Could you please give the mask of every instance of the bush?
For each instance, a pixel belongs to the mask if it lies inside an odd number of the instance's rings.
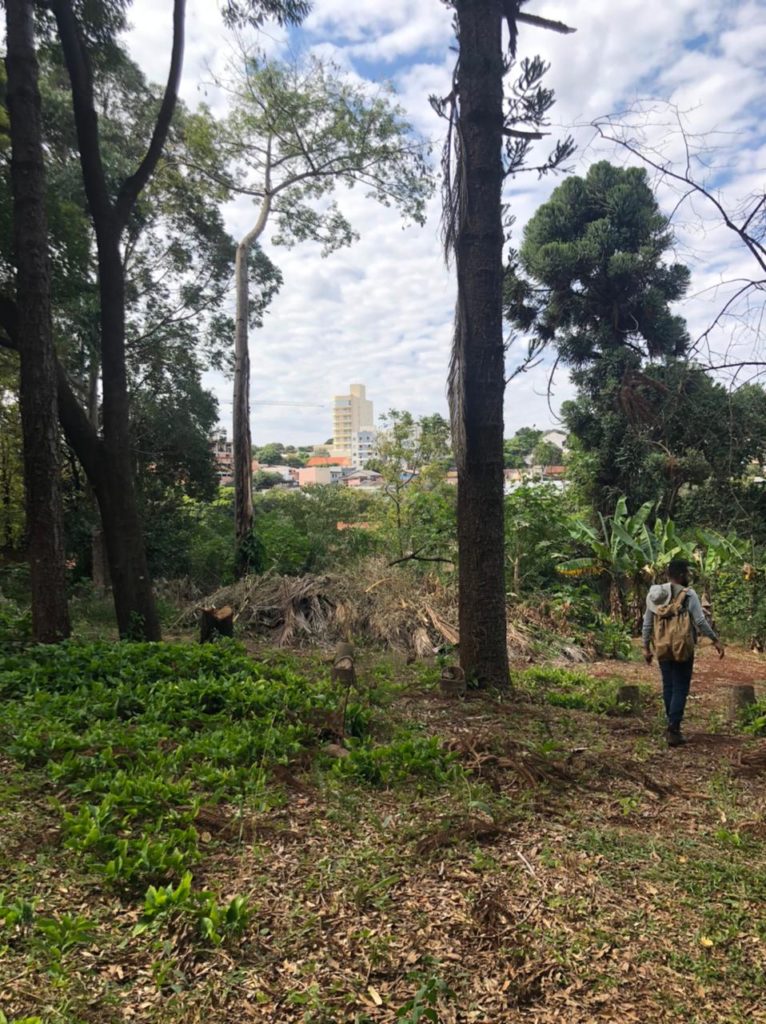
[[[27,643],[31,638],[32,625],[30,612],[19,608],[13,601],[5,600],[0,597],[0,652],[13,645]]]
[[[745,643],[753,642],[762,644],[766,643],[766,581],[763,570],[755,573],[748,579],[744,578],[742,571],[734,569],[724,569],[717,573],[713,582],[712,601],[715,624],[729,639]]]
[[[285,574],[299,574],[337,568],[351,563],[376,549],[381,542],[376,532],[366,528],[375,517],[379,496],[355,493],[352,489],[333,486],[320,486],[298,491],[273,490],[255,495],[254,505],[254,532],[263,546],[264,566]],[[337,529],[339,524],[365,524],[360,528]]]
[[[570,503],[566,495],[549,486],[525,486],[519,488],[505,498],[505,548],[508,585],[516,596],[547,586],[556,579],[557,553],[570,545],[568,523],[570,512]]]

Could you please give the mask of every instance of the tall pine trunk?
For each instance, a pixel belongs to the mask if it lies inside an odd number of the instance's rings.
[[[56,642],[70,635],[70,626],[66,596],[63,526],[58,445],[57,379],[52,330],[45,173],[32,0],[6,0],[6,59],[12,152],[11,173],[14,203],[14,236],[17,270],[18,340],[20,351],[20,390],[27,527],[32,599],[33,637],[39,642]]]
[[[460,197],[454,240],[458,288],[456,324],[450,394],[458,468],[458,505],[460,661],[467,676],[486,686],[509,686],[504,555],[503,405],[505,384],[502,314],[503,234],[501,206],[503,125],[503,97],[502,6],[500,0],[456,0],[459,41],[459,62],[456,81],[461,158]]]

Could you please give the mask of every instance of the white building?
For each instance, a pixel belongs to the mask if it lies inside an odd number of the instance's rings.
[[[375,455],[376,451],[376,444],[378,433],[376,429],[369,427],[357,431],[352,434],[351,451],[351,464],[354,469],[363,469]]]

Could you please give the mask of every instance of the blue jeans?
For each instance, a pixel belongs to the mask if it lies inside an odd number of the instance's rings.
[[[663,698],[669,727],[674,728],[679,727],[683,717],[691,681],[694,662],[694,657],[684,662],[664,661],[659,662],[663,685]]]

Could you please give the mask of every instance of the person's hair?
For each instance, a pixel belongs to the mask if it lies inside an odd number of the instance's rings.
[[[680,559],[674,559],[669,562],[667,573],[671,579],[677,579],[689,571],[689,564],[686,560]]]

